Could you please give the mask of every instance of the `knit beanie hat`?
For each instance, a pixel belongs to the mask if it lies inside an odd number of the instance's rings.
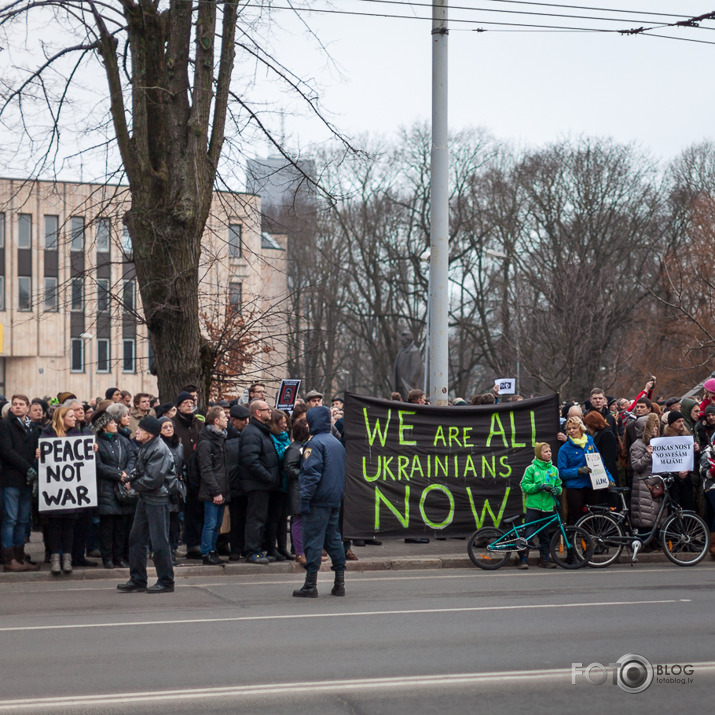
[[[148,415],[139,421],[138,426],[140,428],[144,431],[149,433],[155,436],[159,435],[161,431],[161,425],[158,419],[152,416]]]
[[[175,405],[176,403],[177,409],[181,404],[181,403],[187,400],[191,400],[193,403],[193,396],[188,391],[183,391],[178,394]]]
[[[680,419],[685,417],[680,411],[674,410],[668,411],[667,419],[668,425],[673,425],[676,420]]]
[[[712,393],[715,393],[715,378],[711,378],[707,380],[706,380],[704,384],[704,389],[705,389]]]
[[[155,408],[155,412],[158,419],[161,417],[174,406],[174,403],[168,402],[162,404]]]

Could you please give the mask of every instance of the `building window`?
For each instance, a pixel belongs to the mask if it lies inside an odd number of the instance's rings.
[[[106,218],[101,218],[97,220],[96,235],[96,251],[100,253],[108,253],[110,250],[110,219]]]
[[[123,227],[121,246],[122,251],[126,259],[130,261],[132,260],[133,250],[131,237],[128,229],[125,225]]]
[[[110,294],[109,279],[97,279],[97,312],[101,313],[109,311],[110,301]]]
[[[107,339],[97,339],[97,373],[106,373],[110,372],[110,341]]]
[[[84,250],[84,217],[71,217],[70,240],[70,250],[73,251],[80,252]]]
[[[0,212],[0,248],[4,248],[5,244],[5,214]]]
[[[84,340],[80,338],[71,338],[71,364],[70,368],[71,372],[84,372]]]
[[[83,278],[73,278],[71,284],[71,303],[70,307],[72,311],[78,312],[83,310]]]
[[[59,217],[55,215],[44,215],[44,249],[54,251],[58,249],[59,221]]]
[[[125,313],[135,313],[135,283],[133,279],[124,281],[123,290],[123,304]]]
[[[126,373],[132,373],[136,372],[135,347],[135,340],[131,339],[125,339],[123,342],[123,349],[122,370]]]
[[[229,231],[228,241],[229,247],[229,258],[240,258],[242,255],[242,224],[229,224]]]
[[[29,214],[18,214],[18,248],[25,249],[30,249],[32,246],[32,216]]]
[[[31,277],[18,277],[18,311],[32,311],[32,281]]]
[[[58,289],[58,279],[55,277],[44,277],[44,310],[47,312],[56,312],[59,310]]]
[[[4,275],[0,275],[0,311],[5,311],[5,288]]]
[[[239,282],[230,282],[229,286],[228,296],[229,306],[235,311],[240,313],[242,301],[242,284]]]

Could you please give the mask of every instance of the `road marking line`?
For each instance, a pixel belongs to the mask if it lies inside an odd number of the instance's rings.
[[[103,694],[8,700],[0,701],[0,710],[23,710],[69,706],[125,705],[135,703],[190,700],[202,698],[243,697],[254,695],[294,695],[298,693],[325,693],[372,689],[458,686],[479,684],[486,685],[561,679],[571,678],[572,668],[502,671],[479,673],[367,678],[308,682],[259,684],[237,686]],[[705,672],[715,672],[715,661],[693,663],[695,677]]]
[[[366,582],[372,579],[380,581],[405,581],[497,578],[524,578],[523,573],[469,571],[465,569],[468,573],[457,574],[408,576],[386,575],[392,571],[347,571],[349,582]],[[285,585],[301,574],[285,573],[285,580],[254,580],[241,582],[233,579],[251,578],[245,574],[227,574],[223,580],[216,582],[201,582],[199,576],[175,574],[177,580],[174,586],[178,589],[197,589],[209,587],[233,587],[279,585]],[[50,585],[50,582],[33,581],[0,583],[0,587],[4,586],[15,587],[11,590],[16,593],[35,593],[40,594],[82,592],[104,592],[115,593],[109,584],[115,584],[115,579],[105,579],[107,584],[100,587],[37,588],[37,586]],[[573,572],[552,571],[541,573],[535,573],[528,578],[542,577],[550,580],[554,577],[565,577]],[[589,570],[581,571],[579,573],[596,575],[619,574],[626,569],[609,568],[601,571]],[[639,569],[638,574],[650,573],[675,572],[666,564],[662,568]],[[332,574],[320,572],[318,583],[332,583]],[[31,587],[21,591],[16,587],[21,585]],[[93,578],[83,583],[97,583]],[[682,583],[676,586],[682,587]]]
[[[156,620],[131,622],[74,624],[1,627],[0,632],[15,632],[63,630],[89,628],[119,628],[128,627],[233,622],[270,621],[303,619],[336,618],[371,616],[454,613],[486,612],[544,609],[583,608],[621,606],[656,605],[689,602],[691,599],[664,599],[620,602],[613,601],[554,604],[536,604],[463,607],[428,609],[415,609],[329,613],[314,613],[286,614],[189,619]]]

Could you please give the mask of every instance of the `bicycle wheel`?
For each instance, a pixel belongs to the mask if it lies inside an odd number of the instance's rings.
[[[584,529],[590,534],[594,545],[593,554],[588,563],[589,567],[604,568],[615,562],[623,551],[623,542],[618,539],[624,537],[623,529],[618,522],[606,514],[588,513],[577,522],[576,526]]]
[[[497,540],[505,534],[502,530],[491,527],[485,527],[474,532],[468,540],[468,553],[471,560],[476,566],[486,570],[496,570],[506,563],[513,552],[513,542],[509,540],[504,540],[503,546],[498,545],[490,547]]]
[[[675,513],[668,518],[661,531],[661,545],[666,556],[674,563],[680,566],[693,566],[700,562],[707,554],[709,549],[709,531],[704,521],[697,514],[684,512],[679,514]]]
[[[593,553],[593,541],[589,533],[580,527],[572,526],[564,526],[566,539],[560,528],[556,530],[551,539],[550,546],[550,551],[552,558],[557,565],[566,569],[575,569],[583,567],[591,560]]]

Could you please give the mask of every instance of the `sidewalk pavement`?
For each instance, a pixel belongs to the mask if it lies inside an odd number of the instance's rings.
[[[472,564],[467,553],[466,539],[450,538],[443,540],[430,539],[428,544],[405,543],[404,539],[392,539],[382,538],[382,545],[369,545],[353,549],[358,561],[348,561],[347,567],[349,571],[371,571],[437,569],[472,569],[479,573],[483,572]],[[49,571],[50,565],[43,563],[44,551],[39,533],[33,532],[32,540],[25,548],[34,560],[42,565],[40,571],[11,573],[0,572],[0,583],[94,579],[125,580],[129,578],[129,569],[103,569],[100,559],[90,559],[98,563],[97,567],[77,568],[69,575],[52,576]],[[211,576],[262,575],[284,573],[304,573],[304,569],[293,561],[259,565],[249,564],[244,561],[229,562],[222,566],[204,566],[200,560],[186,560],[184,547],[180,547],[178,554],[179,565],[174,568],[176,579]],[[671,563],[661,551],[649,553],[639,553],[638,563]],[[619,564],[630,564],[630,557],[625,552],[619,559]],[[539,552],[532,550],[529,562],[535,565]],[[326,571],[330,569],[329,562],[322,565],[321,570]],[[515,569],[515,564],[502,567],[508,569]],[[148,568],[150,576],[155,573],[153,568]]]

